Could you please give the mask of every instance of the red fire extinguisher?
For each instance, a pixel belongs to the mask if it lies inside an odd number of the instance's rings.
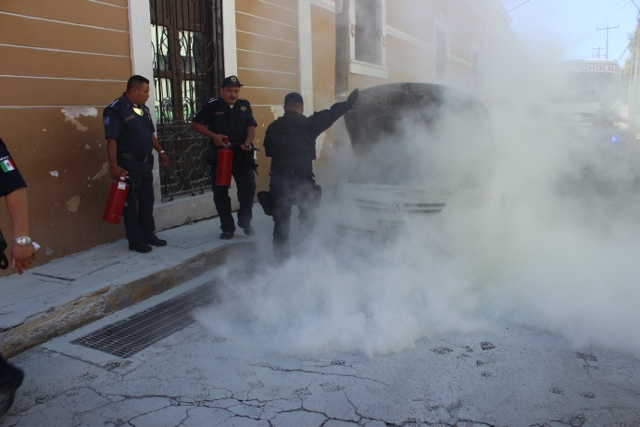
[[[103,220],[114,224],[119,224],[122,216],[122,212],[126,202],[130,186],[125,180],[126,176],[122,174],[119,181],[113,182],[111,188],[106,208],[103,216]]]
[[[224,138],[225,145],[218,150],[218,158],[216,176],[216,185],[226,187],[230,186],[231,182],[232,171],[233,163],[233,150],[229,148],[228,139]]]

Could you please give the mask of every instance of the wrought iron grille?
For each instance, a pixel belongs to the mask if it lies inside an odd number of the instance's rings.
[[[224,72],[222,40],[222,0],[150,0],[155,94],[155,104],[158,140],[169,156],[169,165],[161,171],[162,198],[171,200],[174,196],[182,194],[201,194],[210,187],[210,170],[208,158],[208,139],[190,129],[191,119],[207,100],[215,95]]]

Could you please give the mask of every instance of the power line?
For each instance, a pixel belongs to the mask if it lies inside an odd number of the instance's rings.
[[[622,0],[619,0],[612,8],[610,12],[605,17],[600,25],[600,26],[604,26],[608,20],[620,12],[624,7],[632,1],[630,0],[629,0],[619,9],[614,13],[614,11],[618,6]]]
[[[509,10],[504,13],[507,14],[518,8],[522,6],[532,0],[527,0],[525,1],[517,6],[516,6]]]
[[[628,49],[628,46],[627,46],[622,53],[618,59],[618,63],[621,59],[623,55],[624,57],[624,55]]]

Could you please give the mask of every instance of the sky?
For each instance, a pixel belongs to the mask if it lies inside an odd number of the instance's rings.
[[[638,11],[634,3],[640,6],[640,0],[501,0],[512,17],[512,27],[523,42],[537,58],[544,59],[554,58],[561,59],[584,59],[597,58],[599,53],[601,59],[605,59],[607,44],[607,30],[596,28],[617,27],[608,29],[608,59],[619,59],[622,66],[627,55],[628,35],[634,33],[636,27]]]

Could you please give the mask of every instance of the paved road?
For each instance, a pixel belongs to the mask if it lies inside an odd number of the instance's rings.
[[[318,352],[312,356],[293,356],[273,349],[261,350],[233,337],[214,334],[205,322],[195,322],[131,356],[119,357],[70,342],[112,324],[124,324],[137,313],[153,313],[165,300],[170,313],[160,323],[167,328],[177,323],[176,299],[207,287],[219,288],[219,277],[209,273],[170,291],[28,351],[13,359],[27,374],[12,411],[0,424],[4,426],[273,426],[374,427],[397,426],[520,426],[627,427],[640,425],[640,364],[637,358],[598,348],[575,348],[562,338],[536,329],[496,323],[474,332],[443,333],[418,340],[414,347],[398,353],[366,356],[361,352]]]

